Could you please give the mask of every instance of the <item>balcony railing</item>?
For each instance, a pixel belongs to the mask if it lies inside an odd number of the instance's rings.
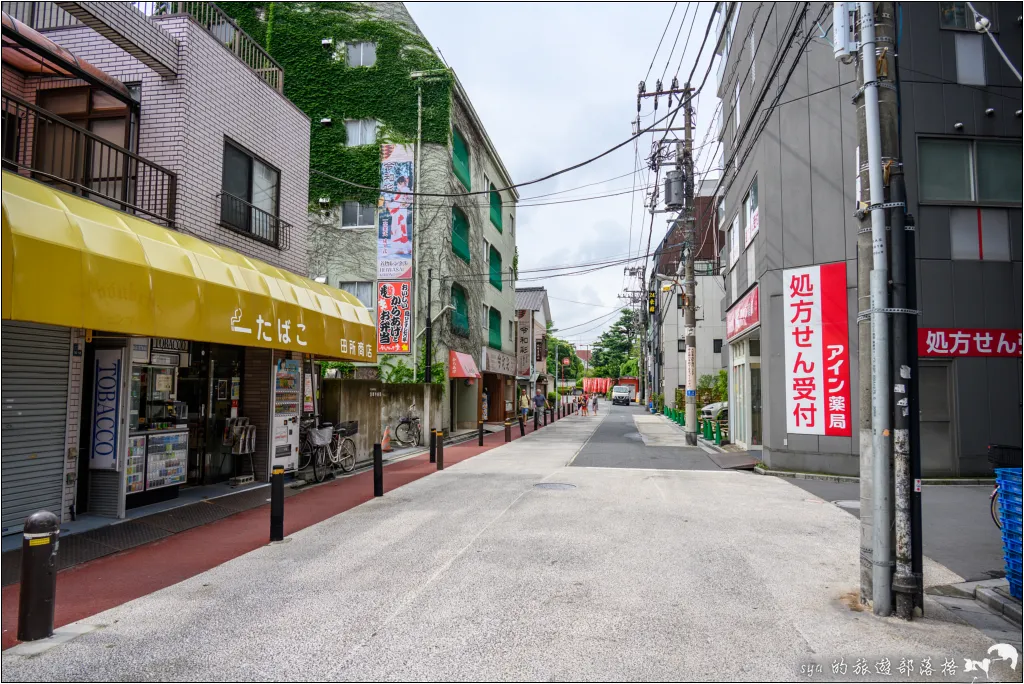
[[[278,217],[230,193],[223,192],[217,195],[220,206],[220,222],[222,226],[249,236],[256,240],[285,251],[290,247],[290,235],[291,225]]]
[[[170,14],[188,14],[269,85],[279,92],[283,92],[283,69],[269,54],[230,17],[226,14],[213,2],[133,2],[134,7],[147,16],[158,16]]]
[[[52,2],[12,2],[4,1],[1,9],[13,18],[18,20],[31,28],[41,31],[82,25],[76,18]]]
[[[52,185],[61,189],[168,226],[174,226],[177,177],[174,173],[75,124],[8,93],[2,93],[2,159],[4,168]]]

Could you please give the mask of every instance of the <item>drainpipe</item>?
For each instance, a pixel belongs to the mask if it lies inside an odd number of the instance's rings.
[[[861,31],[861,59],[864,83],[864,100],[868,163],[872,250],[873,261],[870,276],[872,367],[873,512],[872,519],[873,556],[872,569],[873,612],[882,617],[892,613],[891,540],[891,506],[890,447],[889,342],[887,306],[888,269],[887,258],[880,115],[876,63],[877,55],[875,35],[875,2],[860,2]]]

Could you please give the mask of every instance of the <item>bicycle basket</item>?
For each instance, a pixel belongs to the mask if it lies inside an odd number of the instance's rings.
[[[333,428],[327,427],[329,428],[316,428],[310,430],[310,438],[314,446],[325,446],[330,444],[333,436]]]
[[[345,437],[356,435],[358,431],[358,421],[347,421],[337,424],[336,429],[340,436]]]

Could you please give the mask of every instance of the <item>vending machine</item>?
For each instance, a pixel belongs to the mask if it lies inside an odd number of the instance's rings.
[[[299,420],[302,407],[301,362],[296,360],[280,359],[275,362],[274,393],[274,406],[271,468],[282,465],[286,471],[293,471],[297,469],[299,450]]]

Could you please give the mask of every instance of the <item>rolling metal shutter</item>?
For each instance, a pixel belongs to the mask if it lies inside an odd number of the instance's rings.
[[[0,347],[2,407],[0,441],[2,524],[4,534],[19,529],[27,516],[40,510],[49,510],[60,517],[62,506],[71,330],[65,328],[4,320]]]

